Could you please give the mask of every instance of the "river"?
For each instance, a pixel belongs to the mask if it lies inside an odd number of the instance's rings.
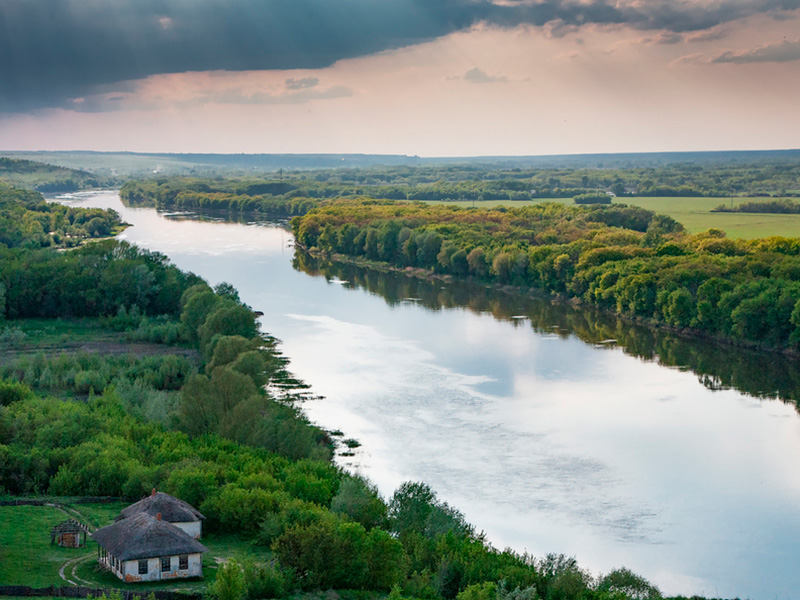
[[[352,456],[338,456],[338,463],[369,477],[387,497],[405,480],[425,481],[447,502],[459,508],[494,546],[540,555],[552,552],[571,555],[595,574],[625,565],[671,594],[751,598],[800,598],[800,471],[794,463],[800,455],[799,376],[796,361],[717,347],[625,325],[610,317],[462,284],[423,281],[294,258],[290,234],[276,225],[201,220],[124,207],[114,191],[61,199],[73,205],[113,208],[131,225],[119,238],[165,254],[179,267],[197,273],[212,283],[231,282],[250,306],[263,312],[262,329],[280,338],[293,372],[325,399],[305,401],[304,410],[314,422],[362,443]]]

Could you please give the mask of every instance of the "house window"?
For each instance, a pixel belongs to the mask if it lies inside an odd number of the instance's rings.
[[[138,571],[139,575],[144,575],[148,573],[148,562],[145,558],[145,560],[139,560],[138,563]]]
[[[188,568],[188,557],[189,556],[185,555],[179,557],[179,569],[182,570],[187,570]]]
[[[161,560],[161,570],[162,572],[166,572],[170,571],[171,567],[171,557],[162,557]]]

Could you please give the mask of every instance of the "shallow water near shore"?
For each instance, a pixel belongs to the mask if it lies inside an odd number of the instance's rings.
[[[795,465],[800,452],[799,380],[796,361],[692,342],[621,324],[602,315],[469,285],[413,281],[403,276],[295,260],[289,232],[273,224],[192,220],[189,215],[161,215],[153,209],[123,207],[115,191],[63,198],[73,205],[115,208],[131,225],[119,238],[165,254],[177,265],[214,283],[229,281],[252,308],[263,312],[262,329],[280,338],[294,373],[325,399],[303,404],[312,421],[362,442],[353,457],[338,457],[340,464],[369,476],[387,497],[404,480],[426,481],[447,502],[459,508],[493,545],[541,555],[550,552],[570,554],[595,573],[624,565],[654,582],[664,593],[747,598],[800,598],[800,571],[795,567],[800,541],[800,472]]]

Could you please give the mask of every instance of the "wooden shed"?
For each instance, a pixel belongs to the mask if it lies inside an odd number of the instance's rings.
[[[51,545],[56,544],[62,547],[77,548],[85,546],[88,532],[88,527],[74,519],[69,519],[60,523],[53,527],[50,533],[51,539]]]

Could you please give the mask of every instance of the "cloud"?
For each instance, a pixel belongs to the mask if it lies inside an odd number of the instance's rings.
[[[698,43],[722,40],[730,34],[729,30],[722,28],[719,29],[711,29],[709,30],[696,32],[685,36],[685,41],[691,43]]]
[[[657,45],[671,45],[681,43],[685,40],[685,36],[679,33],[663,31],[654,36],[647,36],[631,40],[626,40],[616,43],[614,47],[637,45],[646,45],[650,46]]]
[[[310,0],[107,0],[95,3],[82,0],[2,0],[0,7],[0,111],[7,112],[69,106],[74,98],[97,94],[98,86],[143,79],[158,74],[221,70],[226,71],[272,70],[324,68],[340,60],[422,43],[482,23],[507,28],[523,25],[547,27],[551,35],[561,35],[589,24],[622,25],[641,30],[680,33],[704,30],[724,23],[762,13],[780,17],[800,7],[800,0],[681,0]]]
[[[472,83],[476,83],[480,84],[489,83],[505,82],[509,80],[503,76],[493,76],[488,74],[477,67],[474,67],[465,73],[462,80]]]
[[[308,77],[299,79],[290,78],[285,81],[287,89],[296,90],[310,88],[317,86],[319,83],[319,79],[315,77]]]
[[[707,62],[716,63],[727,63],[742,64],[772,62],[791,62],[800,60],[800,39],[792,41],[787,40],[774,44],[766,44],[754,49],[735,52],[736,51],[727,51],[712,58]]]
[[[126,93],[102,93],[74,99],[65,107],[76,112],[88,113],[122,111],[145,111],[162,109],[168,107],[182,109],[208,104],[229,105],[268,105],[303,104],[314,101],[352,97],[352,88],[340,85],[321,87],[317,78],[287,79],[284,86],[272,86],[260,84],[257,77],[253,80],[254,73],[218,77],[214,74],[190,74],[155,76],[141,81],[138,86],[129,86]]]

